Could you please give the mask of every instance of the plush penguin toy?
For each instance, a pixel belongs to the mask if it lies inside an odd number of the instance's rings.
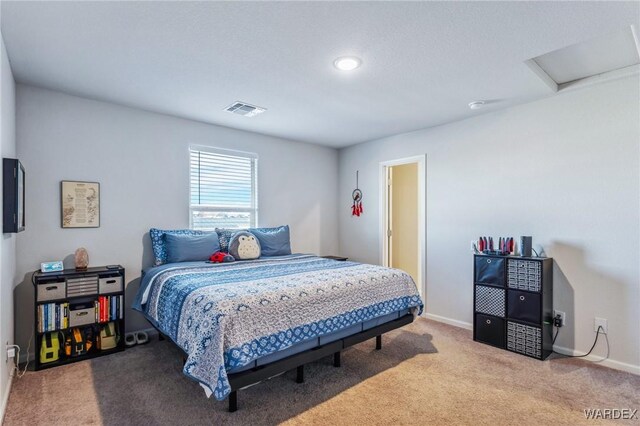
[[[261,247],[257,238],[251,233],[247,231],[240,231],[233,235],[229,244],[229,253],[237,260],[247,260],[259,258],[261,253]]]

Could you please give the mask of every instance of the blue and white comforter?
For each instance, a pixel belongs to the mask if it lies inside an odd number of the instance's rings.
[[[153,268],[144,275],[134,307],[142,312],[160,330],[172,339],[188,356],[184,369],[185,374],[201,383],[208,395],[212,394],[220,401],[231,392],[226,371],[246,365],[258,358],[287,348],[306,340],[331,333],[361,322],[404,309],[411,309],[415,316],[422,312],[423,304],[412,278],[402,271],[379,266],[331,260],[309,255],[294,255],[220,264],[197,262],[165,265]]]

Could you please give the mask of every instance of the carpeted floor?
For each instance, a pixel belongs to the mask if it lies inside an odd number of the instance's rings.
[[[640,377],[605,368],[585,361],[557,358],[542,362],[473,342],[469,331],[419,318],[412,324],[383,336],[383,350],[375,352],[373,339],[343,352],[343,367],[334,369],[331,357],[307,366],[305,384],[295,384],[294,371],[239,392],[239,412],[227,413],[227,403],[207,399],[199,386],[182,375],[179,352],[169,343],[157,341],[119,354],[63,367],[28,373],[23,378],[14,380],[5,418],[5,425],[58,425],[101,424],[109,425],[300,424],[472,424],[476,425],[527,424],[599,424],[600,421],[586,420],[583,410],[589,408],[623,408],[640,409]]]

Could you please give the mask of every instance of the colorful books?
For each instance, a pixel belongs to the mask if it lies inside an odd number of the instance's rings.
[[[37,328],[40,333],[59,330],[68,328],[69,324],[69,302],[59,303],[38,304],[38,321]]]
[[[114,296],[100,296],[96,302],[96,322],[100,322],[100,323],[112,321],[123,318],[123,295],[116,295]]]

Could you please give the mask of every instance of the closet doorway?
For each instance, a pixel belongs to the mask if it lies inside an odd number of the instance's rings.
[[[381,264],[407,272],[415,281],[421,296],[425,297],[425,231],[426,227],[425,206],[425,156],[418,156],[380,163],[381,185],[381,253]]]

